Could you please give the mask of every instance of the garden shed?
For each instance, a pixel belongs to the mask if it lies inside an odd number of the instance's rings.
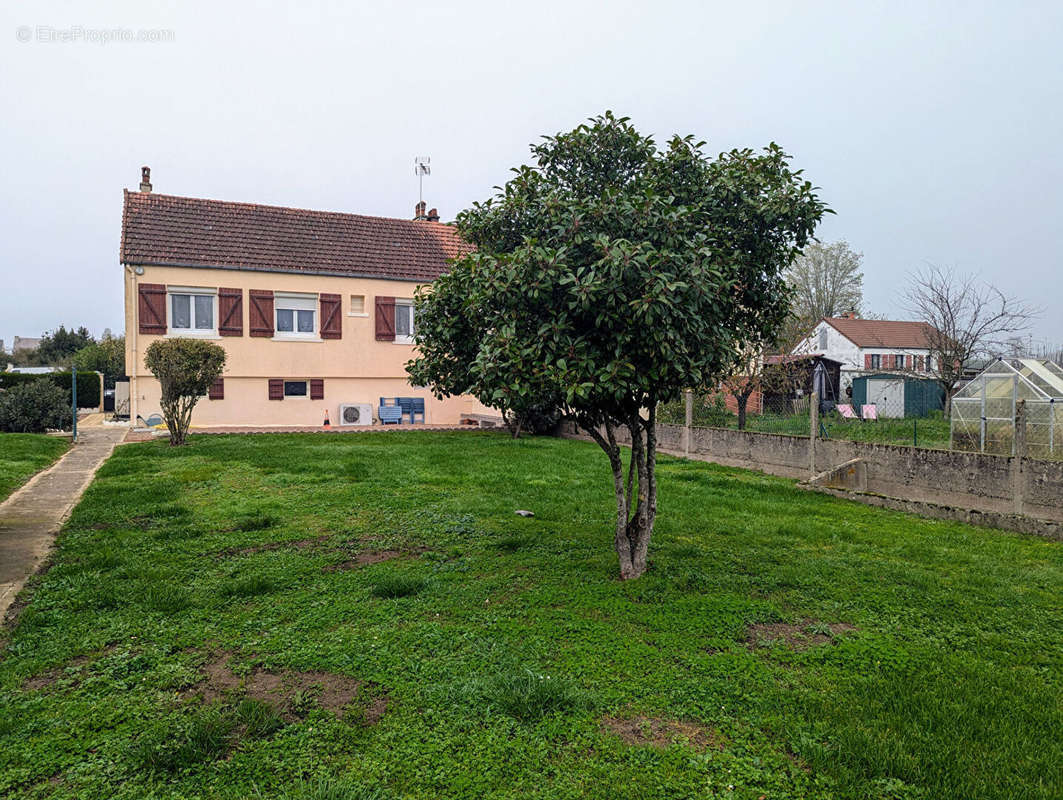
[[[1027,455],[1036,458],[1063,458],[1063,408],[1063,368],[1051,360],[1009,358],[995,360],[953,396],[950,419],[952,448],[1007,455],[1014,455],[1015,418],[1019,401],[1025,401]]]
[[[852,381],[852,402],[858,409],[869,403],[876,406],[878,416],[884,418],[895,418],[926,417],[930,412],[943,410],[943,393],[940,384],[934,379],[914,377],[910,375],[889,373],[879,373],[859,376]]]

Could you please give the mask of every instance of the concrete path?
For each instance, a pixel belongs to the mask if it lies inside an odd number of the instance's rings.
[[[36,571],[48,553],[56,534],[99,468],[127,432],[127,428],[107,428],[101,427],[79,428],[79,442],[51,467],[39,473],[0,504],[0,621],[31,574]]]

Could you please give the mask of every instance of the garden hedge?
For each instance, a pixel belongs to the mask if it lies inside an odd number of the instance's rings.
[[[28,383],[43,377],[52,380],[56,385],[65,390],[69,399],[71,387],[71,372],[59,372],[40,374],[35,374],[0,372],[0,390],[7,389],[17,385]],[[99,407],[101,400],[100,376],[95,372],[79,371],[77,385],[79,408],[95,408]]]

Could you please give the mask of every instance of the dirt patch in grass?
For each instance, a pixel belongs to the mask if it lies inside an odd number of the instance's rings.
[[[71,670],[79,671],[82,667],[114,648],[110,648],[90,654],[78,656],[60,666],[52,668],[36,675],[31,676],[24,681],[21,687],[23,691],[39,691],[49,688],[57,683],[64,677],[74,678],[74,685],[79,684],[81,676],[70,676],[65,673]]]
[[[802,650],[834,643],[835,639],[840,635],[857,630],[856,626],[846,623],[821,623],[811,620],[805,620],[799,623],[758,623],[750,625],[747,629],[745,642],[752,648],[770,646],[780,642],[795,650]]]
[[[658,748],[665,748],[675,743],[682,743],[700,751],[710,748],[723,749],[723,739],[717,732],[696,723],[670,719],[641,716],[622,718],[608,716],[601,719],[602,729],[616,734],[628,745],[650,746]]]
[[[248,674],[238,674],[230,668],[231,653],[223,653],[211,657],[201,669],[203,677],[200,683],[186,692],[187,696],[196,696],[207,703],[239,696],[266,703],[273,707],[287,723],[304,716],[312,707],[319,707],[341,718],[357,707],[367,724],[375,724],[387,710],[390,699],[373,684],[327,671],[269,670],[254,666]]]
[[[335,564],[326,565],[322,571],[328,573],[352,570],[378,563],[406,556],[413,556],[428,552],[429,548],[422,547],[403,550],[390,549],[361,551],[351,558]]]
[[[286,549],[304,550],[322,544],[332,538],[330,534],[321,536],[297,540],[281,541],[270,542],[252,546],[228,548],[219,552],[218,557],[228,557],[240,555],[251,555],[256,553]]]

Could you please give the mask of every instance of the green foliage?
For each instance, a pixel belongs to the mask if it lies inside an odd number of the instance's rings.
[[[549,714],[584,709],[589,705],[587,695],[570,679],[525,668],[504,669],[487,680],[482,690],[484,700],[489,708],[496,709],[523,722],[535,721]]]
[[[117,337],[106,336],[99,341],[89,344],[77,351],[74,355],[72,360],[75,367],[80,370],[99,372],[104,375],[105,388],[109,389],[113,388],[117,378],[125,375],[125,336]]]
[[[245,736],[252,738],[266,738],[284,726],[284,722],[277,710],[270,704],[262,701],[249,698],[245,698],[238,703],[235,710],[236,719],[245,728]]]
[[[461,232],[478,247],[418,297],[418,357],[408,367],[415,382],[431,386],[438,395],[472,393],[489,406],[520,409],[538,403],[555,403],[592,426],[609,419],[624,425],[638,409],[675,398],[687,386],[711,385],[733,364],[739,346],[772,330],[787,312],[789,296],[782,273],[807,242],[826,209],[801,173],[788,168],[788,156],[774,143],[761,153],[736,149],[709,160],[692,137],[673,137],[664,149],[609,112],[568,133],[560,134],[532,147],[535,165],[519,167],[500,194],[458,215]]]
[[[393,796],[380,786],[375,787],[360,783],[354,783],[327,778],[319,778],[307,781],[300,780],[293,790],[280,795],[256,793],[256,797],[274,797],[280,800],[388,800]]]
[[[39,374],[0,372],[0,389],[7,389],[20,385],[30,383],[43,378],[50,380],[65,393],[67,404],[71,403],[72,377],[70,372],[58,372]],[[99,408],[101,398],[99,375],[93,372],[84,372],[79,370],[77,378],[78,404],[79,408]]]
[[[159,381],[161,389],[160,405],[170,434],[170,445],[180,445],[184,443],[191,421],[192,410],[199,400],[221,374],[226,361],[226,354],[223,348],[210,342],[189,338],[156,339],[145,351],[145,363]]]
[[[411,596],[420,592],[426,587],[426,582],[419,577],[396,574],[386,574],[377,579],[374,583],[372,589],[372,594],[377,597],[387,599],[392,599]]]
[[[36,359],[42,364],[69,367],[73,357],[78,351],[87,346],[94,343],[94,339],[84,326],[74,329],[67,330],[63,324],[56,329],[44,334],[37,349]]]
[[[70,443],[67,439],[34,434],[0,433],[0,501],[6,499],[9,494],[24,483],[35,473],[48,466],[61,456],[68,448]],[[0,406],[4,403],[0,393]]]
[[[39,577],[16,627],[5,630],[0,672],[0,797],[135,798],[361,797],[428,798],[743,798],[861,800],[1054,800],[1063,795],[1060,689],[1063,673],[1063,546],[1058,542],[889,512],[804,491],[788,480],[664,456],[657,471],[670,512],[660,523],[651,569],[636,583],[615,580],[613,557],[600,546],[611,501],[595,469],[601,453],[585,442],[464,431],[415,434],[202,436],[189,449],[148,442],[121,446],[103,466],[59,536],[51,568]],[[222,653],[238,678],[255,670],[339,673],[364,683],[342,719],[325,709],[313,685],[284,728],[255,738],[243,730],[256,715],[235,696],[218,709],[234,726],[205,719],[194,685]],[[603,726],[603,717],[681,720],[715,733],[716,747],[631,745]],[[841,621],[858,629],[803,651],[779,640],[764,648],[748,641],[750,624],[792,623],[820,632]],[[501,706],[534,709],[536,693],[520,689],[522,666],[569,684],[583,700],[567,709],[539,694],[547,713],[519,719]],[[234,569],[287,580],[282,589],[243,603],[218,596]],[[391,571],[425,579],[431,588],[396,602],[376,599],[371,587]],[[184,588],[195,604],[174,614],[147,613],[140,600],[149,586]],[[404,558],[335,571],[336,564],[368,549],[404,551]],[[196,538],[159,537],[172,527],[202,530]],[[264,530],[238,524],[260,514],[275,522]],[[369,702],[382,697],[389,705],[374,725]],[[327,534],[320,546],[299,548],[293,542]],[[95,595],[114,599],[99,609],[84,602]],[[508,536],[524,538],[512,551],[498,546]],[[147,741],[140,757],[131,756],[130,743]],[[195,475],[207,469],[221,477],[205,483]],[[535,518],[515,517],[516,508],[532,508]]]
[[[227,598],[246,598],[269,593],[275,591],[278,587],[275,581],[268,576],[260,575],[250,575],[229,580],[222,585],[219,591],[220,596]]]
[[[72,421],[72,411],[69,397],[50,380],[46,377],[35,376],[35,380],[19,384],[0,394],[0,432],[17,433],[42,433],[49,429],[63,429],[70,428]]]
[[[643,573],[657,508],[653,420],[643,421],[641,411],[675,399],[686,388],[718,385],[748,342],[768,339],[789,311],[789,292],[782,274],[810,239],[826,209],[811,183],[789,167],[789,156],[773,142],[759,154],[744,148],[708,158],[693,137],[674,136],[663,148],[622,119],[609,113],[531,147],[535,164],[521,166],[497,195],[458,214],[460,232],[477,247],[416,297],[418,357],[406,365],[413,383],[429,386],[438,397],[467,393],[517,418],[535,408],[557,408],[591,434],[610,458],[617,504],[617,528],[613,537],[623,579],[636,578]],[[627,480],[613,428],[627,427],[633,450]]]
[[[131,745],[129,752],[130,759],[136,769],[147,772],[172,773],[215,759],[230,747],[236,722],[234,716],[215,708],[207,708],[188,718],[173,723],[159,722],[152,725]]]

